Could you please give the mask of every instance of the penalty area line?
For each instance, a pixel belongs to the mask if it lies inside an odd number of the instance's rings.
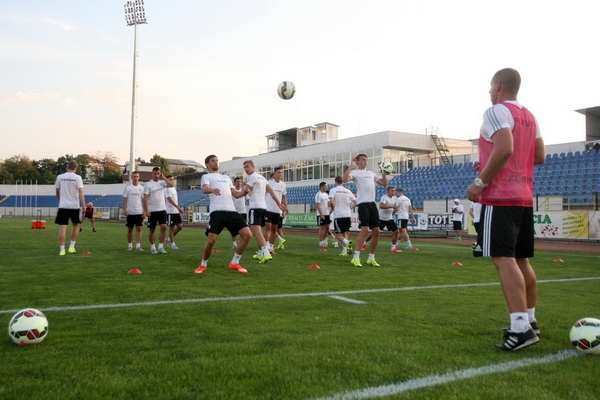
[[[367,399],[389,396],[413,390],[428,388],[435,386],[454,382],[491,374],[510,371],[535,365],[560,362],[575,357],[582,356],[582,353],[573,350],[563,350],[557,353],[540,357],[528,358],[474,368],[464,369],[458,370],[444,374],[438,374],[398,383],[339,393],[331,396],[312,399],[315,400],[344,400]]]

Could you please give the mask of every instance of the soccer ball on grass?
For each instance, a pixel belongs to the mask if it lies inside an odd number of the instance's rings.
[[[600,354],[600,320],[593,318],[584,318],[577,321],[570,330],[570,341],[577,350],[587,354]]]
[[[18,311],[11,319],[8,328],[8,332],[11,339],[15,344],[24,345],[37,344],[44,340],[48,332],[48,322],[46,316],[40,311],[32,308],[29,308]]]
[[[380,170],[382,174],[386,175],[390,175],[393,171],[393,165],[389,162],[382,162],[380,165]]]
[[[292,82],[288,81],[283,81],[278,85],[277,89],[277,93],[280,98],[286,100],[288,100],[294,97],[296,91],[295,86]]]

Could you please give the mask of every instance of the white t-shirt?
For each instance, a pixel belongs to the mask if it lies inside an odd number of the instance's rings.
[[[175,203],[176,204],[178,204],[178,196],[177,191],[174,186],[169,188],[165,188],[165,198],[166,210],[168,214],[178,214],[179,210],[169,202],[168,198],[170,197]]]
[[[358,204],[373,202],[375,201],[375,194],[376,196],[375,186],[376,182],[381,179],[381,175],[379,175],[371,171],[367,170],[362,170],[356,169],[351,172],[350,177],[354,183],[357,189],[357,196]]]
[[[164,189],[167,185],[164,180],[155,181],[151,180],[146,182],[144,186],[144,195],[148,195],[148,212],[166,211],[165,197],[164,194]]]
[[[399,220],[408,220],[410,216],[411,206],[411,202],[409,198],[404,195],[397,197],[396,201],[397,211],[397,215]]]
[[[352,192],[346,188],[342,186],[336,186],[330,190],[329,197],[331,199],[333,199],[333,214],[334,218],[344,218],[351,217],[351,211],[350,204],[354,201],[356,201],[356,198]]]
[[[481,210],[482,206],[480,203],[476,202],[471,202],[470,206],[470,210],[474,211],[473,212],[473,222],[475,223],[480,222]]]
[[[271,187],[280,203],[282,203],[283,196],[287,196],[287,190],[285,182],[281,181],[277,182],[273,179],[266,181]],[[270,193],[265,193],[266,206],[267,211],[281,214],[281,210],[273,199]]]
[[[385,221],[393,220],[393,215],[394,211],[393,208],[381,208],[380,206],[379,210],[379,214],[380,220]],[[396,202],[396,197],[395,195],[391,197],[387,196],[387,194],[385,194],[381,197],[380,201],[380,205],[382,203],[388,206],[394,206]]]
[[[266,200],[265,200],[267,180],[262,175],[257,172],[253,172],[253,173],[249,175],[247,179],[246,184],[252,187],[252,189],[248,195],[249,199],[249,209],[266,209]]]
[[[453,209],[455,209],[459,212],[453,212],[452,217],[452,221],[463,221],[464,213],[464,207],[460,204],[456,205],[456,203],[453,207]]]
[[[209,194],[210,206],[210,212],[217,211],[229,211],[236,212],[231,191],[234,186],[230,177],[228,176],[217,173],[208,173],[203,175],[201,181],[201,186],[208,185],[209,188],[214,189],[219,189],[220,195],[212,193]]]
[[[123,198],[127,198],[127,211],[129,215],[139,215],[143,214],[143,207],[142,200],[144,188],[143,186],[139,184],[134,186],[133,184],[128,184],[125,188],[123,194]]]
[[[236,211],[240,214],[245,214],[247,213],[246,206],[246,197],[248,196],[244,196],[237,198],[232,196],[233,201]],[[233,189],[238,193],[243,191],[244,190]]]
[[[320,208],[321,213],[325,216],[331,215],[330,214],[330,208],[328,204],[329,200],[329,195],[325,192],[323,192],[319,191],[315,196],[315,203],[317,207],[316,208],[316,215],[320,217],[319,208]]]
[[[57,177],[55,184],[55,188],[60,190],[59,195],[60,195],[59,202],[59,208],[68,209],[76,209],[80,208],[79,193],[79,189],[83,187],[82,177],[73,172],[65,172]]]

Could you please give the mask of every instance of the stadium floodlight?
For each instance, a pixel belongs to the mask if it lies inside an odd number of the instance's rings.
[[[128,1],[125,5],[125,18],[128,26],[134,25],[134,40],[133,63],[132,103],[131,112],[130,152],[130,155],[128,171],[129,180],[131,180],[131,174],[135,169],[135,115],[136,83],[136,70],[137,48],[137,26],[140,24],[147,24],[145,13],[144,4],[143,0],[134,0],[132,1]]]

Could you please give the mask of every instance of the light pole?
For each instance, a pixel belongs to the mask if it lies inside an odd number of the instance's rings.
[[[147,24],[145,13],[143,0],[135,0],[133,1],[128,1],[125,5],[125,18],[128,26],[134,25],[134,40],[133,63],[132,103],[131,112],[130,152],[129,168],[128,175],[131,182],[131,174],[135,169],[135,109],[136,87],[136,70],[137,48],[137,28],[138,24]]]

